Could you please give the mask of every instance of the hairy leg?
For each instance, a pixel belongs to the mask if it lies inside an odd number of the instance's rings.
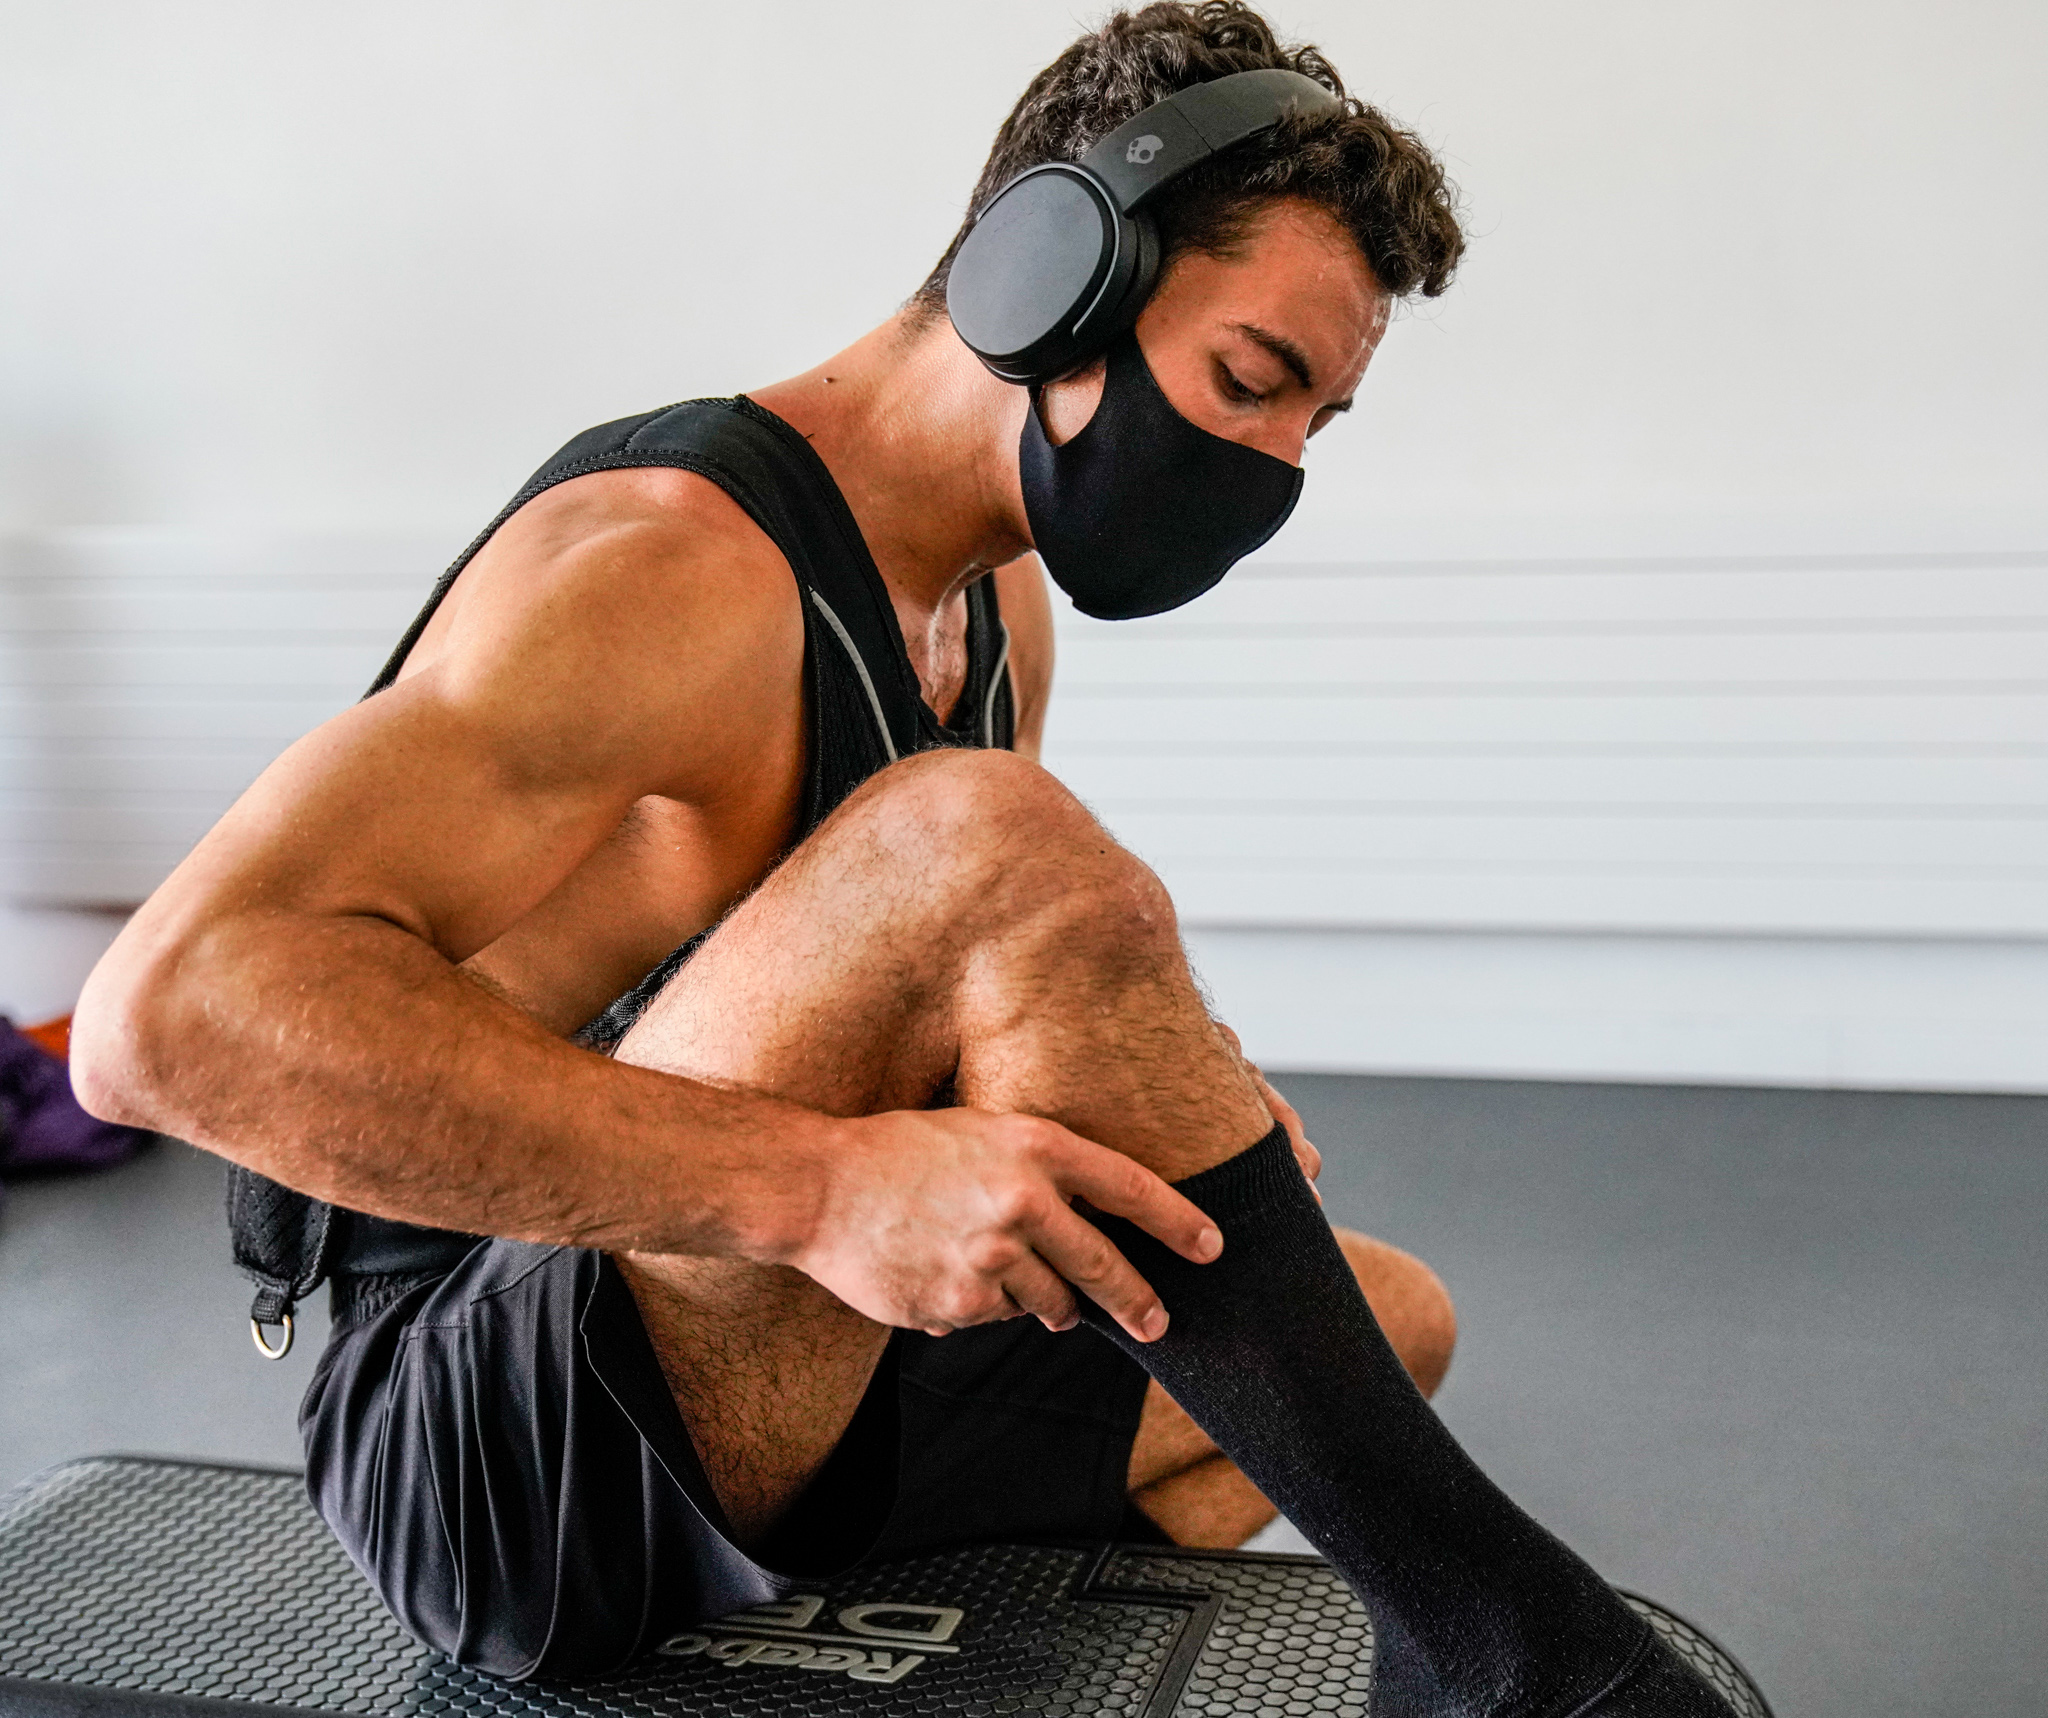
[[[1245,1065],[1209,1019],[1185,967],[1164,891],[1043,773],[1018,759],[954,754],[913,759],[873,781],[732,918],[699,958],[699,983],[673,988],[640,1053],[691,1072],[787,1090],[780,1077],[803,1065],[817,1090],[876,1106],[939,1093],[1013,1115],[1001,1123],[957,1110],[951,1123],[984,1143],[974,1174],[914,1202],[852,1202],[866,1217],[805,1263],[875,1308],[910,1307],[937,1328],[998,1316],[1005,1295],[1061,1324],[1076,1311],[1178,1398],[1254,1484],[1282,1507],[1367,1604],[1376,1625],[1375,1699],[1393,1710],[1530,1718],[1567,1711],[1633,1718],[1702,1718],[1723,1704],[1592,1570],[1499,1492],[1430,1412],[1401,1366]],[[692,1429],[740,1506],[742,1536],[770,1522],[810,1477],[761,1437],[791,1410],[755,1384],[763,1409],[747,1438],[732,1437],[715,1387]],[[1035,1140],[1058,1143],[1112,1204],[1143,1180],[1219,1224],[1221,1251],[1180,1212],[1151,1214],[1173,1239],[1107,1211],[1089,1223],[1032,1188],[977,1205],[977,1192],[1009,1181]],[[677,1305],[657,1343],[697,1344],[706,1366],[754,1365],[798,1339],[758,1318],[743,1341],[690,1328],[748,1300],[746,1290],[708,1289],[691,1264],[642,1297],[652,1318]],[[908,1278],[954,1233],[976,1237],[969,1286],[907,1302],[859,1273],[878,1264]],[[824,1347],[843,1359],[834,1376],[866,1376],[882,1339],[869,1329],[865,1354],[806,1330],[791,1375]],[[1132,1302],[1109,1245],[1175,1310]],[[941,1118],[890,1123],[895,1140],[953,1140]],[[925,1188],[922,1148],[888,1158],[891,1176]],[[1102,1297],[1076,1304],[1044,1260]],[[850,1155],[882,1130],[866,1123],[844,1131]],[[664,1268],[635,1262],[641,1283]]]
[[[1047,1117],[1172,1179],[1183,1178],[1241,1151],[1272,1125],[1253,1078],[1208,1014],[1184,961],[1170,904],[1158,883],[1043,769],[1004,753],[933,753],[905,761],[871,780],[729,917],[619,1047],[622,1059],[711,1082],[746,1087],[843,1116],[947,1103]],[[796,1271],[721,1260],[628,1254],[618,1258],[710,1478],[743,1544],[773,1527],[835,1446],[880,1356],[887,1333]]]
[[[1133,1502],[1177,1544],[1220,1549],[1239,1546],[1274,1519],[1276,1510],[1156,1381],[1148,1389],[1127,1480]],[[1456,1318],[1450,1296],[1432,1269],[1408,1253],[1355,1231],[1337,1228],[1335,1235],[1394,1351],[1425,1396],[1433,1395],[1448,1368],[1456,1337]]]

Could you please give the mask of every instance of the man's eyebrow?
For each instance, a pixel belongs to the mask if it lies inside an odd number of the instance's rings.
[[[1315,391],[1314,373],[1307,357],[1297,344],[1284,336],[1254,324],[1240,322],[1232,326],[1278,359],[1305,391]],[[1331,402],[1327,409],[1341,412],[1351,410],[1353,401],[1348,398],[1339,402]]]
[[[1315,384],[1313,372],[1307,357],[1298,345],[1284,336],[1250,323],[1240,322],[1232,326],[1267,351],[1285,365],[1303,390],[1313,391]]]

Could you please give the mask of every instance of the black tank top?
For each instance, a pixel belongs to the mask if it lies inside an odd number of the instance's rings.
[[[702,474],[732,497],[786,557],[798,585],[805,623],[803,687],[807,749],[796,840],[803,840],[861,781],[902,756],[938,747],[1010,747],[1016,715],[1007,664],[1008,642],[991,579],[984,577],[968,590],[967,673],[951,724],[940,719],[924,701],[885,586],[841,492],[806,439],[778,417],[742,397],[687,402],[595,428],[574,439],[535,474],[445,573],[365,696],[388,688],[459,574],[513,513],[543,491],[579,475],[626,468],[668,467]],[[331,1273],[391,1279],[449,1269],[475,1238],[364,1216],[317,1201],[239,1166],[230,1166],[227,1205],[236,1263],[258,1286],[251,1317],[261,1324],[276,1324]],[[687,941],[575,1035],[580,1043],[609,1051],[700,943],[707,931]]]

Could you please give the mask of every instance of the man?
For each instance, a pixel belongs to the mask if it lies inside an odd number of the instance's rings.
[[[1448,1363],[1452,1311],[1425,1266],[1314,1214],[1314,1148],[1199,998],[1159,883],[1033,761],[1052,674],[1049,604],[1031,550],[1091,613],[1149,613],[1192,596],[1291,508],[1305,442],[1350,406],[1398,296],[1445,287],[1462,245],[1441,170],[1414,138],[1352,101],[1314,50],[1285,50],[1242,4],[1153,5],[1084,37],[1034,82],[998,135],[974,208],[1042,162],[1068,162],[1167,98],[1243,72],[1287,71],[1308,95],[1160,192],[1157,281],[1091,354],[1028,390],[964,337],[976,291],[1010,289],[969,226],[903,313],[818,368],[751,394],[610,425],[567,447],[457,568],[371,698],[290,749],[141,911],[94,977],[79,1012],[76,1077],[97,1112],[179,1134],[345,1211],[312,1272],[334,1271],[337,1327],[302,1414],[314,1501],[401,1619],[455,1657],[511,1677],[613,1668],[679,1626],[869,1555],[974,1538],[1165,1536],[1186,1544],[1238,1544],[1283,1502],[1375,1608],[1389,1709],[1553,1711],[1645,1685],[1643,1627],[1469,1467],[1401,1375],[1371,1315],[1425,1391]],[[1148,130],[1122,152],[1143,167],[1166,145]]]

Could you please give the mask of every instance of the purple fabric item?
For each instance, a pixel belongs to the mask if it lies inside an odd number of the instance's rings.
[[[0,1016],[0,1176],[34,1175],[73,1169],[103,1169],[127,1160],[153,1138],[148,1132],[99,1120],[86,1113],[73,1094],[66,1066]]]

